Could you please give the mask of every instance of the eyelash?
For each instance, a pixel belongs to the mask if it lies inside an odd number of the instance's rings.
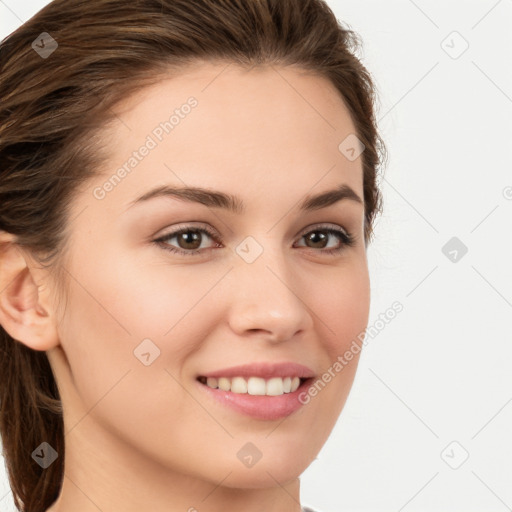
[[[205,233],[218,242],[223,243],[223,238],[208,227],[202,227],[188,226],[169,233],[153,241],[167,251],[185,256],[193,256],[200,255],[203,251],[209,249],[203,249],[185,250],[171,246],[164,242],[184,233],[193,232]],[[336,255],[347,247],[352,247],[355,243],[355,238],[348,231],[334,228],[330,226],[318,226],[305,232],[300,237],[300,239],[313,232],[321,231],[335,236],[340,240],[341,244],[339,247],[327,249],[318,249],[321,253],[329,255]],[[315,250],[313,247],[309,249]]]

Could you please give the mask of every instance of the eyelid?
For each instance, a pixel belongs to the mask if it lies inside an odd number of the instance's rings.
[[[196,224],[193,222],[182,222],[170,228],[168,232],[164,232],[156,237],[157,241],[162,238],[167,238],[171,236],[175,236],[185,231],[191,231],[195,230],[200,231],[205,231],[212,237],[216,237],[221,243],[223,239],[221,234],[216,230],[209,225],[203,222]]]
[[[337,224],[327,223],[317,223],[306,227],[300,232],[298,236],[301,237],[308,233],[312,231],[326,229],[330,229],[341,230],[347,237],[351,236],[349,232],[342,226]]]

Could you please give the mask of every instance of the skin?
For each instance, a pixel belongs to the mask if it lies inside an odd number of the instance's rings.
[[[370,291],[364,232],[364,205],[347,198],[326,208],[300,213],[297,205],[303,198],[347,184],[363,199],[362,161],[346,159],[337,147],[355,129],[341,96],[327,79],[293,67],[257,67],[249,70],[218,63],[202,63],[140,91],[117,107],[118,120],[106,133],[111,153],[101,175],[82,188],[71,207],[66,265],[70,284],[64,312],[56,283],[29,253],[11,244],[2,252],[1,323],[12,336],[35,350],[45,350],[57,379],[64,407],[65,441],[65,474],[62,493],[49,512],[174,511],[222,512],[236,511],[300,512],[299,477],[316,456],[327,439],[349,395],[358,362],[359,354],[309,402],[284,420],[260,420],[245,416],[211,400],[196,384],[197,374],[251,362],[293,361],[310,367],[318,377],[331,366],[368,324]],[[101,201],[92,195],[144,142],[153,129],[192,95],[199,105]],[[247,210],[240,214],[171,197],[153,199],[129,208],[130,202],[153,187],[164,184],[206,187],[239,196]],[[182,224],[207,225],[224,238],[222,244],[203,233],[199,256],[171,254],[153,241]],[[332,255],[302,237],[323,223],[351,232],[355,244]],[[132,351],[147,337],[160,348],[160,356],[145,367]],[[263,253],[250,265],[234,249],[249,235],[261,245]],[[236,454],[248,441],[257,446],[263,456],[251,469],[242,464]],[[339,247],[339,238],[331,234],[323,246]],[[176,236],[166,244],[182,249]],[[3,232],[2,242],[13,240]]]

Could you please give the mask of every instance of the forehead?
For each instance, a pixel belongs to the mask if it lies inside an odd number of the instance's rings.
[[[117,121],[109,127],[109,158],[102,178],[103,182],[123,167],[122,180],[109,191],[109,201],[127,204],[147,188],[155,184],[198,185],[239,193],[245,190],[268,195],[270,187],[277,191],[288,190],[291,195],[302,195],[317,186],[316,192],[344,182],[356,190],[362,191],[362,166],[360,158],[352,161],[346,158],[338,148],[341,142],[356,132],[351,117],[339,92],[329,80],[310,71],[294,67],[260,66],[249,69],[230,63],[196,63],[139,91],[118,105],[115,110]]]

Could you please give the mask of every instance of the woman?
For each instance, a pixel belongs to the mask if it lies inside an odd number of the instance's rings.
[[[374,118],[374,87],[370,76],[355,55],[358,36],[341,25],[321,0],[143,0],[128,3],[121,0],[55,0],[2,42],[0,90],[0,259],[1,389],[0,431],[16,508],[25,511],[259,511],[300,512],[299,478],[325,443],[350,392],[369,311],[370,293],[366,251],[381,202],[376,173],[385,151]]]

